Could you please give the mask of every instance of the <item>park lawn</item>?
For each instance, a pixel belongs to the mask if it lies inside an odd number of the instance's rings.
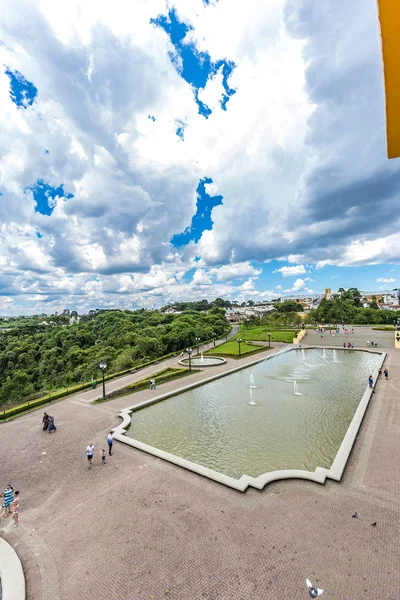
[[[218,355],[222,355],[239,356],[239,345],[236,340],[230,340],[218,346],[207,351],[207,354]],[[256,346],[248,344],[244,341],[243,341],[240,346],[241,355],[245,355],[260,351],[266,349],[264,347]]]
[[[296,335],[295,330],[274,330],[263,327],[259,327],[247,328],[242,325],[239,330],[239,334],[242,339],[249,341],[268,341],[268,337],[267,332],[271,333],[271,342],[282,342],[291,343]]]

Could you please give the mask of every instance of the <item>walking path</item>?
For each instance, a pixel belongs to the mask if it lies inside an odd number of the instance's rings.
[[[150,389],[96,406],[89,403],[102,392],[98,389],[75,395],[53,406],[58,432],[50,434],[41,431],[41,412],[34,412],[0,425],[3,452],[1,473],[2,485],[10,482],[20,490],[20,526],[14,530],[10,518],[0,521],[0,533],[14,548],[22,560],[26,576],[27,600],[104,600],[167,599],[262,600],[275,598],[306,599],[305,577],[321,587],[329,600],[397,600],[400,587],[399,505],[400,353],[389,347],[386,364],[389,370],[389,381],[379,381],[341,482],[328,481],[324,486],[298,480],[277,482],[260,491],[249,489],[243,494],[122,444],[115,444],[113,456],[102,467],[99,450],[106,447],[107,432],[119,422],[117,415],[120,409],[151,397]],[[163,393],[237,365],[237,361],[228,358],[227,364],[162,386]],[[147,369],[106,384],[109,389],[147,376]],[[93,469],[87,470],[85,448],[89,442],[94,442],[96,453]],[[244,365],[263,356],[259,355],[240,360]],[[153,373],[163,368],[165,363],[154,366]],[[308,335],[303,344],[315,343]],[[359,518],[351,518],[356,510]]]

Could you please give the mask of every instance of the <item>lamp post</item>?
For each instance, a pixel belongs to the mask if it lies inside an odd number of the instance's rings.
[[[241,338],[237,338],[237,340],[236,340],[238,344],[239,348],[239,353],[238,351],[239,358],[241,355],[241,351],[240,346],[242,342],[242,339]]]
[[[199,355],[200,339],[201,338],[197,337],[195,338],[195,342],[197,349],[197,355]]]
[[[268,336],[269,348],[272,346],[270,346],[271,336],[272,334],[271,333],[267,333]]]
[[[191,360],[192,348],[186,348],[186,352],[188,353],[189,361],[189,371],[193,370],[192,369],[191,366]]]
[[[107,366],[107,364],[103,361],[101,361],[99,365],[99,367],[102,373],[103,391],[103,399],[106,399],[105,386],[105,373]]]
[[[216,339],[217,335],[214,331],[213,336],[213,342],[215,348],[216,343]]]

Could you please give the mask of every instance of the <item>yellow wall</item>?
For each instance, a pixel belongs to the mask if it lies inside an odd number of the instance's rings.
[[[400,72],[400,4],[399,0],[378,0],[379,14],[381,29],[384,70],[386,101],[386,114],[387,144],[388,158],[400,157],[400,84],[399,80]]]

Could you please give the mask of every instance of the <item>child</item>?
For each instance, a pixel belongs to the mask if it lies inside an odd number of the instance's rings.
[[[102,463],[104,466],[106,463],[106,458],[105,451],[103,448],[102,453],[102,457],[101,455]]]
[[[19,501],[19,491],[15,491],[15,495],[14,500],[12,506],[12,515],[14,522],[14,527],[18,527],[19,514],[19,510],[20,506]]]

